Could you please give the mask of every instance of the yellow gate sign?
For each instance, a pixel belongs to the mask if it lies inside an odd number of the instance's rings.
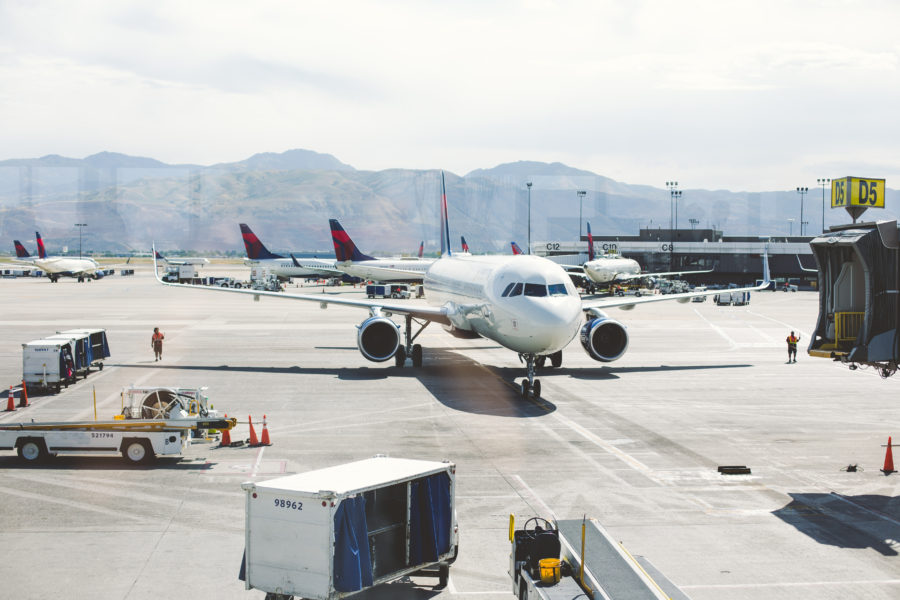
[[[871,207],[884,208],[885,204],[885,179],[872,179],[853,177],[845,177],[832,180],[831,197],[831,208],[863,207],[867,208]]]

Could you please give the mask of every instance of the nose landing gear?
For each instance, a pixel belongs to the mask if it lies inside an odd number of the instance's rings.
[[[537,358],[535,354],[520,354],[518,357],[526,363],[527,371],[527,378],[522,380],[520,388],[522,398],[526,400],[535,400],[540,398],[541,392],[541,385],[540,380],[535,379],[535,363]]]

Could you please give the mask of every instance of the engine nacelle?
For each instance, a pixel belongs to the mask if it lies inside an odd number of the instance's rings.
[[[580,338],[582,346],[592,359],[602,362],[612,362],[624,355],[628,346],[628,336],[625,326],[615,320],[602,316],[586,322],[581,329]]]
[[[369,317],[359,325],[357,340],[359,350],[366,359],[375,362],[383,362],[389,360],[396,354],[401,342],[401,334],[399,326],[390,319],[383,316]]]

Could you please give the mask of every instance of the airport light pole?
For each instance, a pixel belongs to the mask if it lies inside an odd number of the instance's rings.
[[[800,205],[800,235],[803,236],[803,226],[804,222],[803,218],[804,206],[804,197],[808,191],[808,187],[797,187],[796,190],[799,195],[801,200]]]
[[[82,256],[82,234],[83,228],[87,226],[87,224],[85,223],[76,223],[75,226],[79,228],[79,258],[83,257]]]
[[[528,225],[527,254],[531,254],[531,194],[532,182],[528,181],[526,184],[528,191]]]
[[[586,191],[582,190],[576,192],[579,199],[579,241],[581,240],[582,232],[582,224],[583,204],[583,200],[586,194]]]
[[[689,221],[690,225],[691,223],[692,230],[695,230],[696,229],[696,225],[699,224],[699,220],[695,218],[690,218]]]
[[[826,185],[830,185],[832,179],[828,178],[818,178],[817,181],[818,185],[820,185],[822,189],[822,233],[825,233],[826,230],[825,225],[825,189]]]
[[[789,236],[792,236],[792,227],[794,220],[793,218],[788,218],[787,220],[789,223]]]
[[[670,195],[670,271],[674,269],[674,252],[675,230],[677,227],[677,199],[681,196],[681,192],[677,190],[678,186],[678,181],[667,181],[665,186],[669,189]]]

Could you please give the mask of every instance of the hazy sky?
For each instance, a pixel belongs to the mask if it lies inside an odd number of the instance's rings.
[[[888,1],[570,1],[249,1],[55,2],[0,0],[0,159],[58,154],[80,157],[106,150],[176,162],[208,164],[239,160],[258,152],[303,148],[332,154],[359,169],[442,168],[457,174],[519,160],[559,161],[628,183],[663,187],[667,180],[678,179],[683,189],[779,190],[816,185],[816,177],[885,177],[888,187],[900,188],[900,3]]]

